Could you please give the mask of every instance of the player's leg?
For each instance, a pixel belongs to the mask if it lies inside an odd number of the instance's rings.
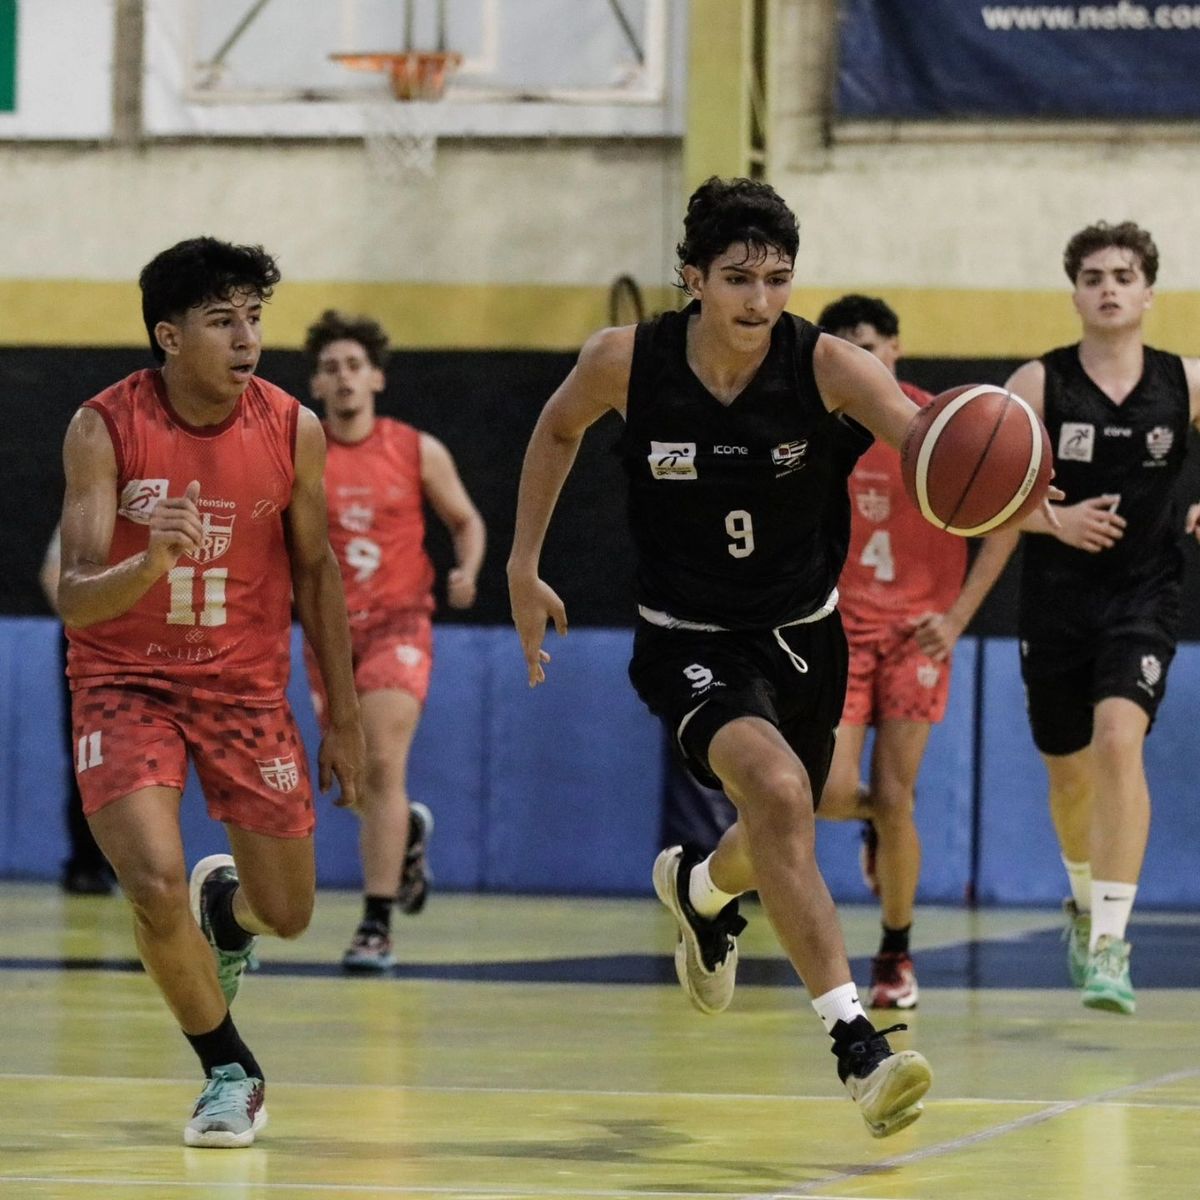
[[[395,965],[390,934],[392,907],[401,884],[410,832],[410,804],[407,788],[407,761],[421,712],[420,702],[410,693],[394,689],[369,692],[359,696],[367,751],[367,772],[359,813],[364,902],[363,914],[342,962],[350,970],[386,970]]]
[[[848,723],[844,712],[842,723],[838,725],[835,747],[828,778],[822,792],[817,810],[817,817],[827,820],[866,820],[870,814],[866,801],[868,793],[861,781],[861,760],[867,732],[867,723]]]
[[[1031,734],[1047,771],[1049,807],[1071,893],[1065,903],[1068,976],[1073,986],[1082,987],[1087,962],[1091,923],[1091,878],[1090,851],[1094,769],[1090,745],[1093,727],[1093,660],[1076,658],[1064,665],[1056,661],[1055,645],[1023,643],[1022,666]]]
[[[142,964],[158,987],[200,1061],[207,1081],[183,1134],[187,1145],[221,1148],[248,1147],[266,1122],[265,1089],[261,1068],[235,1026],[219,981],[213,954],[190,909],[187,877],[178,820],[179,788],[148,787],[105,806],[90,817],[93,833],[112,865],[133,910],[135,938]]]

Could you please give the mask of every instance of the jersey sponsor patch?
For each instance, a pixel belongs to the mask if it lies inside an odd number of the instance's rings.
[[[119,515],[139,524],[148,524],[153,511],[159,501],[167,497],[169,484],[168,479],[135,479],[128,482],[122,490],[119,506]]]
[[[364,534],[370,531],[374,518],[374,507],[368,504],[352,503],[341,508],[338,515],[338,520],[341,527],[352,533]]]
[[[1147,450],[1150,458],[1145,465],[1156,465],[1166,458],[1174,443],[1174,432],[1167,426],[1159,425],[1149,430],[1146,436]]]
[[[652,478],[664,480],[698,479],[696,463],[696,442],[660,442],[651,440],[648,458]]]
[[[255,760],[261,777],[267,786],[281,793],[291,792],[299,783],[299,772],[294,756],[289,755],[266,760]]]
[[[1095,428],[1091,423],[1064,422],[1060,429],[1057,457],[1061,460],[1091,462],[1093,458],[1095,435]]]
[[[808,444],[807,440],[798,440],[782,443],[773,448],[771,452],[772,461],[775,466],[795,469],[799,466],[806,453]]]

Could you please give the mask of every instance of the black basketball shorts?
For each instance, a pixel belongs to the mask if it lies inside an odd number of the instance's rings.
[[[1040,753],[1057,756],[1075,753],[1091,743],[1094,705],[1105,698],[1120,697],[1136,703],[1147,713],[1151,728],[1165,693],[1168,673],[1176,648],[1172,640],[1150,633],[1134,634],[1123,633],[1116,636],[1101,635],[1092,639],[1088,657],[1074,656],[1064,660],[1060,645],[1021,641],[1021,666],[1033,739]]]
[[[845,694],[849,651],[837,611],[821,619],[778,630],[792,654],[781,646],[774,630],[708,632],[661,628],[643,620],[638,623],[629,675],[640,698],[673,732],[688,768],[702,784],[718,788],[722,785],[708,763],[708,749],[717,731],[736,717],[757,716],[776,726],[805,767],[817,802],[828,773]]]

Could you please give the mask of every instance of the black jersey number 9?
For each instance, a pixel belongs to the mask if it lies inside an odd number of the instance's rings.
[[[751,514],[744,510],[731,510],[725,518],[725,530],[732,540],[727,546],[728,553],[735,558],[744,558],[753,553],[755,546]]]

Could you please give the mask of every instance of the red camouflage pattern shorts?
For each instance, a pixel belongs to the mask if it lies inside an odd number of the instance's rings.
[[[935,724],[943,719],[947,705],[951,670],[950,661],[935,662],[920,650],[916,637],[905,630],[892,630],[866,636],[856,635],[847,630],[850,651],[847,689],[841,722],[850,725],[875,725],[885,720],[902,720]]]
[[[363,628],[351,627],[352,659],[356,692],[361,695],[381,690],[401,690],[413,695],[423,707],[427,697],[432,667],[432,620],[426,611],[398,613],[386,621]],[[323,729],[326,725],[327,696],[315,655],[306,641],[304,648],[305,660],[314,708]]]
[[[195,766],[211,818],[245,830],[274,837],[297,838],[310,836],[316,823],[307,758],[292,714],[286,702],[269,707],[250,707],[190,696],[159,688],[122,684],[77,689],[72,696],[75,767],[85,815],[92,815],[108,804],[150,785],[184,789],[189,755]]]

